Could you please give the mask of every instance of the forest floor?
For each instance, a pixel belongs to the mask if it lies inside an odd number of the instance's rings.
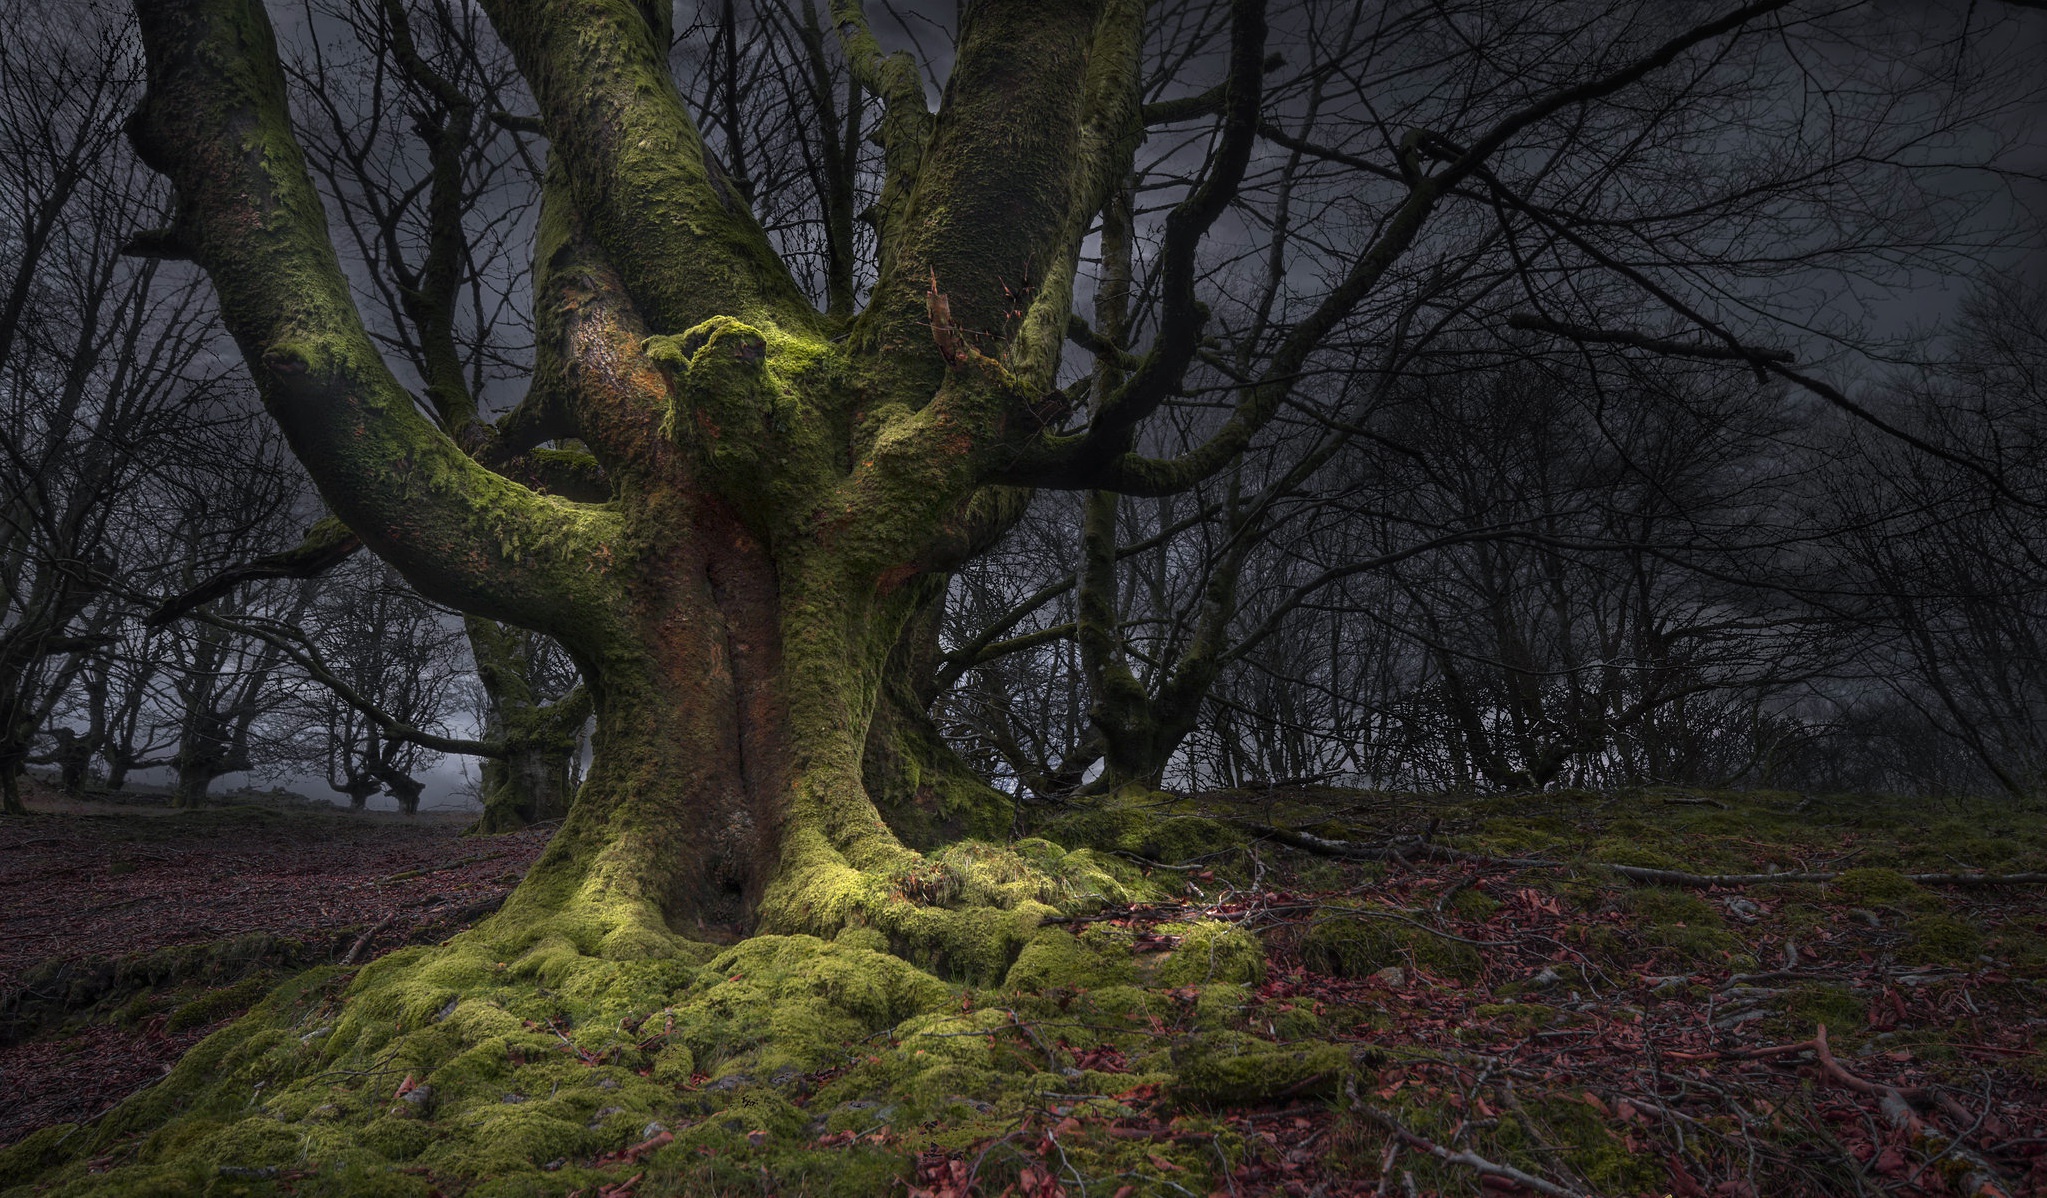
[[[668,1194],[862,1192],[831,1183],[834,1160],[880,1162],[892,1192],[932,1198],[996,1195],[1631,1195],[1732,1198],[1846,1194],[2047,1196],[2047,884],[1977,881],[2047,871],[2047,810],[2006,802],[1934,802],[1651,790],[1619,795],[1572,793],[1469,799],[1307,790],[1202,795],[1051,818],[1039,834],[1115,853],[1164,880],[1176,898],[1069,918],[1077,955],[1032,974],[1033,996],[963,991],[960,1011],[1007,1009],[985,1040],[1043,1079],[1031,1104],[994,1131],[946,1136],[942,1118],[912,1122],[886,1093],[818,1111],[787,1173],[768,1165],[765,1130],[728,1131],[710,1096],[733,1080],[704,1060],[675,1084],[676,1113],[585,1159],[550,1160],[557,1192],[645,1198]],[[444,937],[493,908],[544,843],[545,832],[460,840],[458,823],[227,806],[157,819],[109,808],[0,822],[0,1073],[0,1145],[43,1125],[92,1119],[294,971]],[[1156,988],[1158,1002],[1111,1013],[1109,955],[1135,960],[1142,981],[1218,920],[1257,935],[1265,962],[1247,986]],[[1351,1063],[1276,1089],[1217,1066],[1197,1093],[1194,1058],[1168,1083],[1137,1066],[1145,1043],[1234,1042],[1253,1055],[1292,1044]],[[837,1093],[858,1062],[787,1081],[796,1107]],[[578,1051],[593,1078],[616,1064]]]
[[[290,973],[354,953],[361,960],[403,944],[440,939],[494,910],[545,844],[545,829],[489,839],[461,838],[473,815],[355,812],[281,795],[178,813],[159,796],[125,795],[118,801],[72,799],[31,778],[26,798],[31,817],[0,820],[0,1093],[0,1145],[47,1124],[89,1119],[163,1074],[186,1050]]]

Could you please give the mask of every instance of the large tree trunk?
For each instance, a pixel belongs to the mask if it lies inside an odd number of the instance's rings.
[[[195,759],[189,762],[183,760],[179,762],[172,790],[172,806],[184,810],[196,810],[206,805],[212,783],[229,771],[218,768],[214,763]]]
[[[665,930],[696,939],[730,939],[763,924],[782,930],[825,927],[844,912],[823,910],[802,891],[815,870],[835,864],[884,865],[906,856],[880,819],[861,783],[861,751],[886,655],[906,605],[836,579],[829,553],[800,547],[779,562],[714,499],[695,495],[667,504],[669,543],[646,553],[619,620],[600,643],[570,641],[591,687],[597,719],[590,774],[563,828],[516,897],[535,900],[600,894]]]
[[[1016,925],[1032,886],[988,887],[906,849],[863,785],[864,750],[889,660],[925,578],[943,574],[970,551],[1050,418],[1080,247],[1103,193],[1126,169],[1136,139],[1142,10],[1126,4],[1108,21],[1101,0],[975,6],[963,32],[943,113],[892,123],[891,182],[876,213],[884,248],[872,304],[850,325],[815,310],[701,143],[640,7],[600,0],[564,6],[485,3],[544,114],[551,149],[535,252],[535,375],[526,405],[496,426],[493,463],[553,442],[585,446],[611,490],[607,503],[578,503],[493,470],[421,414],[366,335],[295,141],[266,15],[250,0],[166,0],[141,6],[152,83],[132,132],[145,161],[171,175],[180,197],[175,241],[206,267],[268,408],[337,516],[432,600],[557,638],[582,670],[597,720],[590,775],[553,842],[498,917],[505,928],[539,919],[601,932],[607,951],[672,953],[676,936],[719,940],[756,930],[829,932],[859,922],[941,955],[977,954],[986,975],[1015,940],[984,918],[991,911]],[[1141,419],[1194,349],[1179,337],[1120,412]],[[1114,438],[1032,463],[1032,471],[1108,471],[1127,447]],[[906,119],[923,95],[891,97]]]

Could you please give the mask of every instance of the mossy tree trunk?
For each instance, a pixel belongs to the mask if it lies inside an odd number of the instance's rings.
[[[489,455],[476,455],[422,415],[374,350],[354,307],[292,132],[271,30],[255,0],[146,0],[139,4],[150,71],[149,97],[131,128],[146,160],[172,178],[181,204],[170,244],[206,268],[266,403],[336,514],[432,599],[557,638],[582,670],[597,723],[590,774],[563,827],[505,910],[597,922],[626,946],[652,933],[712,937],[889,920],[903,900],[869,881],[912,869],[918,860],[885,825],[863,782],[864,749],[891,652],[917,606],[918,580],[954,566],[1011,496],[1004,470],[1045,437],[1043,410],[1064,339],[1079,245],[1109,183],[1126,170],[1136,139],[1141,6],[1122,0],[980,5],[969,12],[945,105],[932,116],[902,59],[881,60],[853,38],[856,68],[886,100],[891,177],[881,205],[882,273],[867,311],[845,320],[820,313],[802,296],[738,194],[708,158],[667,73],[664,48],[637,6],[617,0],[484,5],[533,89],[552,145],[535,263],[537,364],[528,401],[497,425]],[[588,448],[611,493],[589,504],[521,484],[520,460],[551,440]],[[1007,287],[1029,269],[1033,296],[1020,312]]]

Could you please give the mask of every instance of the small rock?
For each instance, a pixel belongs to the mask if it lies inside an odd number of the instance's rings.
[[[1551,967],[1545,966],[1542,970],[1528,980],[1526,984],[1530,989],[1545,989],[1555,985],[1562,981],[1562,977]]]
[[[507,1093],[502,1097],[502,1102],[509,1104],[519,1104],[527,1101],[526,1096],[515,1093]]]
[[[440,1010],[435,1017],[435,1022],[445,1021],[455,1011],[460,1002],[460,998],[452,998]]]
[[[1405,973],[1400,967],[1390,966],[1381,969],[1372,974],[1371,978],[1382,982],[1391,987],[1398,988],[1405,985]]]
[[[541,1167],[546,1171],[557,1171],[564,1167],[566,1163],[566,1158],[557,1158],[546,1163]]]
[[[595,1083],[596,1087],[603,1090],[614,1090],[618,1088],[618,1082],[614,1079],[608,1076],[598,1078]]]
[[[307,1044],[331,1034],[334,1030],[331,1025],[317,1028],[300,1037],[301,1044]]]
[[[429,1085],[423,1083],[417,1085],[400,1095],[401,1100],[417,1108],[429,1102],[433,1096],[433,1088]]]
[[[641,1131],[641,1141],[650,1140],[669,1129],[658,1120],[649,1122]]]
[[[752,1076],[741,1073],[735,1073],[715,1080],[702,1087],[705,1093],[726,1093],[754,1084]]]

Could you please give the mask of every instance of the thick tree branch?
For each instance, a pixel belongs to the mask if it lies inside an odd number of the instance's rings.
[[[1223,123],[1219,139],[1201,183],[1167,216],[1160,253],[1158,334],[1143,362],[1097,412],[1086,441],[1098,459],[1128,451],[1137,426],[1180,384],[1197,351],[1208,311],[1196,298],[1197,255],[1203,238],[1237,195],[1256,140],[1262,96],[1266,26],[1263,0],[1233,0],[1230,71],[1221,108]]]
[[[536,494],[486,470],[419,414],[367,337],[326,230],[326,220],[290,126],[284,82],[269,21],[256,0],[145,0],[138,7],[149,68],[149,95],[129,127],[143,160],[171,177],[180,199],[178,232],[215,283],[224,320],[243,351],[267,406],[336,515],[431,598],[534,627],[568,626],[598,583],[588,565],[602,546],[603,517]]]
[[[669,73],[665,50],[638,7],[626,0],[487,0],[483,5],[531,87],[579,213],[654,331],[681,332],[716,314],[804,326],[818,320],[741,197],[715,171]]]
[[[885,255],[901,241],[903,217],[935,122],[925,99],[924,85],[914,58],[907,51],[884,55],[865,18],[860,0],[834,0],[832,10],[845,60],[856,82],[883,103],[883,116],[876,135],[884,154],[884,181],[871,218]],[[894,263],[886,257],[880,267],[885,274]]]
[[[893,368],[882,384],[901,402],[919,408],[939,389],[950,357],[934,345],[927,297],[935,290],[947,300],[950,324],[964,344],[1018,372],[1032,386],[1049,385],[1048,361],[1056,363],[1075,258],[1096,204],[1107,129],[1135,119],[1133,63],[1142,28],[1130,0],[989,0],[967,8],[956,61],[901,217],[881,249],[884,268],[868,309],[856,324],[855,347],[889,359]],[[1021,407],[1020,399],[999,387],[976,397],[982,406]],[[1050,308],[1036,301],[1053,294]]]

